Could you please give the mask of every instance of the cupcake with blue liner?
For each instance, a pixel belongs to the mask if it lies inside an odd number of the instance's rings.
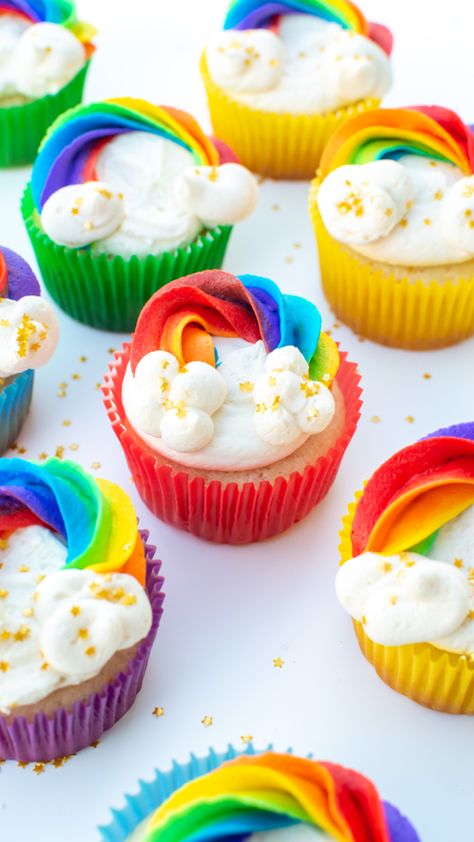
[[[208,540],[229,543],[248,543],[277,535],[305,517],[325,496],[335,478],[341,460],[358,424],[360,404],[359,376],[356,367],[321,328],[321,314],[311,302],[301,297],[284,294],[271,279],[251,275],[235,276],[217,269],[193,274],[168,284],[156,293],[142,310],[131,343],[115,356],[103,388],[105,404],[110,421],[124,451],[137,488],[147,506],[162,520]]]
[[[155,291],[169,281],[194,271],[221,266],[233,224],[250,215],[258,199],[258,188],[254,177],[240,164],[227,146],[206,136],[191,115],[167,106],[155,106],[142,100],[124,98],[78,107],[59,118],[42,143],[22,205],[23,217],[48,291],[63,310],[77,320],[101,329],[133,331],[140,310]]]
[[[381,799],[374,785],[364,775],[335,764],[297,757],[291,753],[255,752],[251,745],[246,753],[240,754],[231,747],[221,755],[212,750],[206,758],[192,757],[185,765],[174,762],[169,772],[156,771],[152,782],[141,782],[137,795],[126,796],[126,806],[120,810],[113,810],[113,822],[100,829],[102,842],[210,842],[217,839],[235,842],[358,842],[420,842],[419,836],[409,821],[395,807]]]
[[[119,487],[107,481],[92,478],[74,463],[53,458],[40,465],[16,458],[0,460],[0,710],[0,757],[24,761],[45,761],[75,753],[96,741],[128,711],[139,692],[162,612],[163,593],[159,562],[154,558],[154,548],[146,544],[148,533],[138,531],[137,517],[131,500]]]
[[[386,27],[369,22],[354,3],[343,0],[280,0],[276,2],[261,0],[234,0],[229,5],[222,32],[209,41],[201,60],[201,71],[206,89],[214,132],[230,144],[245,164],[255,171],[274,178],[312,178],[330,135],[352,115],[376,108],[391,85],[391,63],[392,35]]]
[[[14,443],[30,409],[34,378],[34,370],[47,363],[56,349],[59,333],[59,325],[53,308],[40,294],[40,286],[30,267],[20,256],[8,249],[0,246],[0,455]]]
[[[0,7],[0,61],[2,68],[0,83],[0,166],[4,167],[30,163],[34,160],[39,144],[51,124],[62,112],[80,103],[94,47],[91,40],[95,32],[93,28],[77,19],[75,3],[68,0],[2,0]]]

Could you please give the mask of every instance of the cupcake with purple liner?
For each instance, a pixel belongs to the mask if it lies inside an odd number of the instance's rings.
[[[0,246],[0,454],[4,453],[14,442],[26,418],[31,401],[35,369],[47,363],[55,350],[59,335],[59,325],[53,307],[40,296],[40,286],[29,265],[13,251]]]
[[[95,480],[73,462],[51,459],[40,465],[14,458],[0,461],[0,758],[27,761],[45,761],[72,754],[94,742],[130,709],[141,686],[145,669],[161,616],[163,599],[160,563],[154,559],[154,548],[146,544],[147,533],[138,531],[136,514],[130,498],[117,486],[105,480]]]
[[[100,829],[103,842],[209,842],[216,839],[236,842],[369,842],[420,842],[418,835],[409,821],[394,807],[381,799],[374,785],[363,775],[335,764],[296,757],[290,751],[282,754],[271,751],[256,753],[251,745],[245,754],[239,754],[231,747],[223,754],[210,753],[208,757],[200,759],[193,756],[187,764],[174,763],[170,772],[157,771],[153,782],[140,782],[140,791],[134,796],[126,795],[126,808],[113,811],[114,819],[112,823]]]

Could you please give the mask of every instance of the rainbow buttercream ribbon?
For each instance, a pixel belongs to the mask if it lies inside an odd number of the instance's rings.
[[[456,114],[448,109],[436,106],[417,106],[404,108],[374,110],[351,118],[333,135],[325,149],[321,160],[320,171],[322,178],[338,167],[349,164],[362,164],[386,158],[396,159],[404,154],[415,154],[431,157],[454,164],[465,174],[474,173],[474,133]]]
[[[384,555],[392,555],[412,550],[428,556],[439,529],[474,504],[474,422],[440,431],[398,452],[380,467],[368,482],[358,502],[352,526],[352,546],[354,557],[365,551],[379,552]]]
[[[53,458],[40,465],[17,458],[2,458],[0,462],[0,534],[8,534],[19,528],[38,524],[49,529],[67,546],[66,568],[89,568],[101,573],[118,571],[130,573],[143,583],[145,568],[143,545],[138,532],[137,517],[131,500],[119,487],[107,481],[94,479],[73,462]]]
[[[243,840],[253,833],[304,823],[317,827],[339,842],[390,842],[394,840],[415,842],[417,835],[391,835],[385,807],[372,783],[360,774],[329,763],[321,763],[288,755],[269,752],[261,755],[243,755],[200,778],[194,780],[175,792],[150,818],[145,831],[144,842],[208,842],[219,839]]]
[[[204,134],[197,122],[188,113],[166,106],[155,106],[142,99],[120,98],[78,107],[67,112],[54,123],[43,142],[33,168],[31,186],[36,207],[41,210],[48,198],[61,187],[96,180],[95,162],[104,145],[118,135],[133,131],[150,132],[182,146],[192,154],[197,165],[218,166],[221,161],[218,146]]]
[[[133,374],[142,357],[156,350],[165,350],[173,354],[181,364],[196,360],[215,366],[215,350],[212,336],[237,337],[253,343],[262,340],[268,353],[277,348],[292,345],[298,348],[310,365],[310,375],[317,380],[323,367],[332,379],[337,371],[339,360],[337,348],[326,334],[321,334],[321,317],[317,308],[304,298],[283,294],[272,280],[258,276],[246,275],[238,277],[219,270],[208,270],[173,281],[160,289],[144,307],[138,320],[133,340],[130,359]]]
[[[87,44],[95,33],[95,29],[89,25],[77,19],[75,3],[70,0],[0,0],[0,14],[7,14],[19,16],[32,24],[47,22],[61,25],[71,30],[78,39]]]
[[[393,40],[390,30],[383,25],[369,22],[358,7],[349,0],[235,0],[229,6],[224,23],[224,29],[244,30],[262,27],[273,27],[277,24],[279,16],[289,14],[301,14],[312,15],[328,22],[338,24],[345,29],[369,38],[378,44],[390,56]]]

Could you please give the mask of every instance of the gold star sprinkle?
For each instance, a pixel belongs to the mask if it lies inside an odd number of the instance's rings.
[[[370,419],[372,423],[380,423],[381,421],[381,420],[380,416],[374,415],[373,417],[372,415],[371,419]]]
[[[3,551],[9,548],[9,544],[7,539],[0,539],[0,551]]]
[[[253,740],[253,736],[251,735],[242,735],[240,739],[244,745],[248,745]]]
[[[415,419],[412,415],[407,415],[405,419],[407,423],[414,423]]]
[[[77,451],[79,448],[79,444],[75,443],[71,443],[73,444],[69,445],[69,449],[72,451]]]
[[[55,453],[56,458],[61,459],[63,458],[65,449],[63,445],[61,445],[56,448]]]
[[[100,744],[100,740],[98,739],[93,742],[90,747],[94,749],[96,749]]]
[[[281,669],[284,665],[285,661],[279,657],[273,659],[273,664],[274,668],[278,668]]]
[[[58,757],[52,761],[52,766],[55,768],[61,768],[64,764],[65,760],[66,759],[62,757]]]
[[[1,672],[5,673],[9,671],[10,667],[9,663],[6,661],[0,661],[0,672]]]
[[[80,610],[79,606],[72,606],[70,610],[70,612],[73,616],[77,616],[80,614]]]
[[[463,568],[464,565],[462,559],[458,558],[455,558],[453,562],[454,566],[458,568],[459,569]]]
[[[111,354],[115,353],[115,348],[111,347],[110,346],[107,350],[109,354]]]
[[[432,375],[430,373],[425,372],[422,376],[423,376],[423,379],[431,379]]]
[[[67,419],[62,421],[62,426],[67,427],[71,426],[71,420]]]
[[[18,761],[17,764],[18,767],[24,769],[28,767],[30,765],[29,762],[25,761]]]
[[[159,718],[163,717],[165,713],[165,709],[162,707],[158,706],[153,709],[152,714],[155,718]]]
[[[384,574],[385,573],[391,572],[392,568],[392,564],[388,562],[384,562],[383,567]]]
[[[101,463],[96,461],[91,463],[91,469],[96,470],[101,468]]]
[[[34,764],[33,768],[33,772],[38,775],[44,773],[45,769],[45,763],[41,762],[38,762]]]
[[[202,724],[207,728],[213,725],[214,721],[212,716],[207,715],[206,714],[201,721],[201,725]]]
[[[48,458],[48,454],[46,452],[42,452],[38,455],[38,459],[41,461],[43,461],[47,459]]]
[[[87,361],[87,356],[80,356],[79,361],[82,363],[86,363]]]
[[[89,647],[85,650],[86,657],[94,657],[96,653],[96,648],[93,646]]]
[[[280,209],[280,205],[276,204],[273,204],[271,208],[274,211],[279,211]]]
[[[0,588],[0,599],[5,599],[8,595],[9,591],[3,588]]]
[[[81,375],[77,373],[73,373],[72,376],[72,380],[76,381],[80,380]]]
[[[240,391],[245,392],[252,392],[255,384],[250,381],[244,381],[239,384]]]
[[[285,258],[285,262],[289,264],[293,263],[294,262],[294,258],[291,256],[286,256]]]

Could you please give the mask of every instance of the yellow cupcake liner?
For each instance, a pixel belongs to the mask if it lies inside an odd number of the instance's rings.
[[[454,654],[437,648],[428,643],[424,643],[400,646],[385,646],[374,642],[365,633],[362,623],[354,621],[353,625],[361,651],[383,681],[393,689],[420,704],[438,711],[454,714],[474,714],[474,660],[465,655]],[[354,503],[350,504],[348,514],[343,519],[343,527],[340,534],[341,542],[339,547],[342,565],[353,556],[351,537],[352,525],[357,506],[357,502],[363,492],[358,492]]]
[[[347,107],[321,114],[311,115],[282,114],[253,109],[233,99],[214,83],[208,70],[204,54],[201,60],[201,71],[207,94],[214,136],[229,145],[246,167],[259,174],[278,179],[309,179],[313,177],[325,146],[333,132],[349,118],[364,111],[377,109],[381,102],[377,99],[366,99]]]
[[[317,198],[320,181],[317,176],[312,182],[309,201],[310,214],[318,246],[322,286],[327,299],[336,316],[358,334],[383,345],[415,350],[436,349],[460,342],[474,334],[474,275],[442,282],[423,280],[423,268],[416,280],[395,275],[383,268],[374,269],[375,263],[370,263],[333,239],[327,231],[318,209]],[[455,272],[461,271],[456,265]]]

